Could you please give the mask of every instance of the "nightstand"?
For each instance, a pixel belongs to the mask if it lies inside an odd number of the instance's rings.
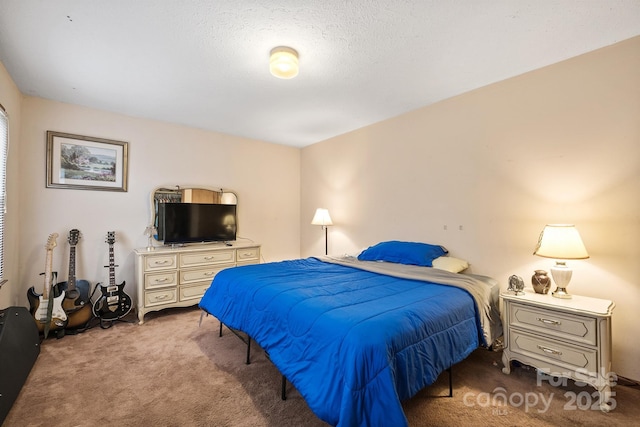
[[[503,353],[504,373],[509,374],[511,370],[510,361],[515,360],[534,367],[539,371],[552,377],[569,378],[579,382],[590,384],[599,392],[599,408],[606,413],[610,410],[612,377],[611,366],[612,351],[611,334],[611,316],[615,305],[612,301],[575,295],[570,299],[555,298],[548,294],[537,294],[531,289],[527,289],[525,295],[501,294],[503,304],[504,348]]]

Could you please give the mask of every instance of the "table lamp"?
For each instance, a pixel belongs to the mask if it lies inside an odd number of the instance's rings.
[[[551,269],[551,274],[557,288],[552,294],[553,297],[560,298],[572,298],[566,289],[571,279],[572,273],[572,269],[567,266],[565,260],[590,258],[575,225],[570,224],[550,224],[545,226],[539,237],[538,243],[533,255],[556,259],[556,263]]]

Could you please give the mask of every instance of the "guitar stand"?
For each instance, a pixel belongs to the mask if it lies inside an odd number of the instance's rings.
[[[106,319],[98,318],[99,320],[99,326],[103,329],[108,329],[112,327],[114,323],[114,322],[133,323],[135,322],[130,321],[122,319],[124,318],[110,319]]]

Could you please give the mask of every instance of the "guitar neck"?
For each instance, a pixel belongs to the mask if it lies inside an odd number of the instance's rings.
[[[76,276],[75,271],[76,261],[76,247],[71,245],[70,249],[69,268],[67,288],[70,291],[76,289]]]
[[[111,242],[109,245],[109,280],[110,286],[115,286],[116,283],[115,278],[115,273],[114,252],[113,245]]]
[[[49,300],[49,291],[52,281],[52,258],[53,250],[47,250],[46,257],[45,270],[44,285],[43,289],[42,296],[44,300]]]
[[[59,235],[56,233],[52,233],[49,237],[45,246],[46,250],[45,271],[44,285],[43,287],[42,298],[48,301],[49,297],[50,288],[52,284],[52,260],[53,250],[56,245],[56,239]]]

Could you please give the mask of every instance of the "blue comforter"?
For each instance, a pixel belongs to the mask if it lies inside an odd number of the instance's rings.
[[[228,326],[244,331],[260,344],[280,371],[299,391],[317,416],[331,425],[344,426],[407,426],[407,421],[400,403],[435,381],[440,373],[468,356],[482,341],[479,313],[474,300],[467,291],[456,287],[400,278],[309,258],[305,259],[229,268],[218,273],[200,303],[200,307]]]

